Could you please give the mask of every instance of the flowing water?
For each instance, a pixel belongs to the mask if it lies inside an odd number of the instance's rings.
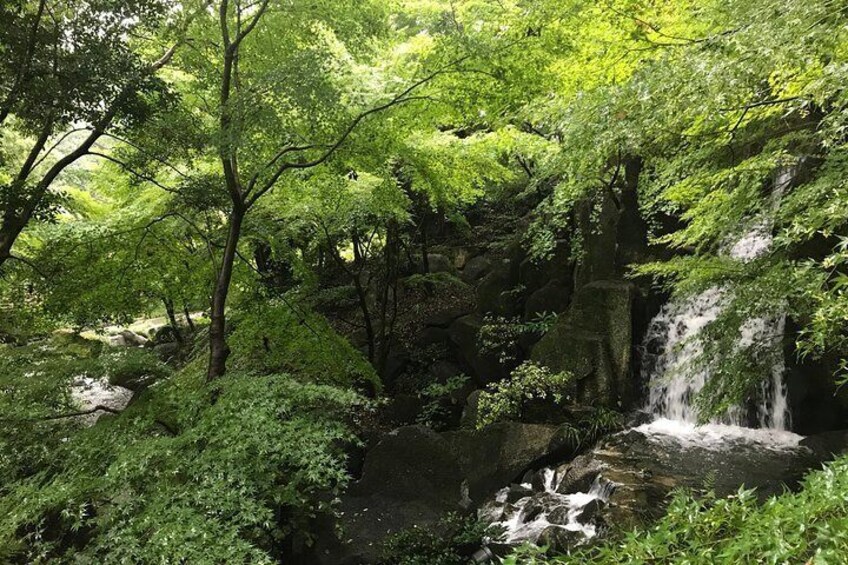
[[[696,424],[698,417],[694,399],[710,378],[710,367],[698,363],[704,351],[701,332],[707,325],[716,320],[728,304],[730,291],[720,286],[715,286],[698,295],[679,301],[672,301],[651,321],[646,338],[646,350],[657,350],[656,354],[647,356],[642,368],[643,378],[649,385],[648,409],[655,417]],[[740,349],[757,347],[778,354],[768,356],[774,359],[769,378],[763,382],[754,401],[756,408],[752,418],[743,407],[732,408],[714,423],[747,426],[753,418],[756,427],[787,431],[790,425],[786,386],[783,380],[785,368],[780,351],[785,321],[783,314],[770,317],[749,319],[741,328],[737,345]],[[768,252],[772,243],[772,217],[768,213],[729,247],[728,256],[743,262],[752,261]],[[785,168],[777,176],[773,193],[772,210],[776,207],[794,175],[793,168]]]
[[[695,398],[711,377],[710,367],[698,362],[704,350],[701,338],[703,329],[719,317],[731,298],[731,289],[715,285],[699,295],[668,303],[651,322],[645,340],[645,351],[641,377],[649,384],[647,407],[654,421],[620,433],[605,445],[578,459],[586,458],[577,465],[596,465],[598,469],[588,491],[573,493],[561,487],[563,468],[540,470],[542,480],[505,488],[481,511],[482,515],[505,529],[505,541],[512,544],[527,541],[546,541],[552,529],[574,534],[569,544],[582,543],[598,533],[596,513],[585,511],[592,506],[606,506],[617,485],[631,492],[655,488],[649,476],[643,483],[631,480],[657,462],[654,471],[669,478],[680,468],[675,478],[680,485],[699,486],[697,481],[708,480],[708,473],[726,473],[727,486],[734,488],[743,483],[750,485],[759,477],[766,489],[799,471],[795,468],[778,470],[785,460],[803,466],[803,451],[798,446],[801,437],[789,431],[790,423],[781,347],[784,325],[784,315],[750,319],[740,329],[737,347],[770,352],[768,359],[773,360],[770,372],[747,407],[736,407],[707,425],[699,425]],[[726,249],[726,255],[743,262],[753,261],[768,252],[772,244],[771,214],[767,213]],[[774,179],[773,209],[793,179],[795,170],[786,167]],[[757,469],[764,471],[765,476],[757,477]]]

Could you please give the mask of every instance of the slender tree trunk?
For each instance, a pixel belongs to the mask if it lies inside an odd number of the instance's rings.
[[[428,214],[425,209],[422,213],[420,221],[421,223],[420,227],[421,239],[422,263],[422,269],[424,274],[430,274],[429,253],[428,230]]]
[[[165,306],[167,316],[170,324],[173,330],[176,341],[181,345],[184,344],[184,339],[177,320],[175,308],[173,300],[167,297],[163,297],[163,303]]]
[[[0,268],[11,257],[12,253],[11,254],[12,247],[21,231],[21,229],[17,227],[17,223],[12,220],[4,220],[0,229]]]
[[[188,304],[183,303],[183,310],[186,322],[192,334],[196,333],[196,327],[191,317],[190,310]]]
[[[226,368],[226,362],[230,352],[226,339],[226,324],[225,313],[226,303],[232,277],[233,269],[245,211],[242,206],[234,206],[229,219],[229,230],[212,298],[211,311],[211,321],[209,333],[209,339],[210,353],[207,374],[207,382],[211,381],[224,375]]]

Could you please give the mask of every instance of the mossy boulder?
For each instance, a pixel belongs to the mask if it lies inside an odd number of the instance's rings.
[[[531,359],[555,371],[568,371],[574,375],[573,399],[577,402],[619,408],[632,402],[634,390],[632,375],[633,325],[632,311],[636,290],[631,283],[620,281],[596,281],[585,286],[576,293],[571,307],[533,348]]]

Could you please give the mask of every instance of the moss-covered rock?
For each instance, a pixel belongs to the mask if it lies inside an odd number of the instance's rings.
[[[633,394],[632,369],[631,365],[633,348],[632,311],[636,291],[632,284],[620,281],[598,281],[587,285],[577,292],[570,308],[532,350],[531,359],[555,371],[568,371],[574,374],[574,400],[581,403],[617,407],[627,405],[632,399]]]

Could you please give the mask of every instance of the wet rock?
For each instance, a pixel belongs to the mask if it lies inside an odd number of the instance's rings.
[[[523,485],[514,484],[507,488],[506,499],[505,499],[507,503],[514,503],[524,498],[532,496],[534,492],[533,489]]]
[[[544,529],[538,537],[537,544],[548,547],[550,552],[559,553],[563,553],[569,549],[579,544],[585,540],[584,536],[579,531],[569,530],[560,526],[551,525]]]
[[[588,492],[592,484],[601,472],[603,467],[599,460],[588,458],[579,458],[573,463],[569,463],[562,466],[557,469],[559,481],[556,491],[561,494],[572,494],[582,492]]]
[[[590,523],[595,520],[608,503],[600,499],[593,499],[586,504],[575,516],[576,521],[582,524]]]
[[[848,430],[838,430],[836,431],[824,432],[804,438],[799,444],[810,449],[825,461],[848,452]]]
[[[775,436],[764,430],[743,435],[723,437],[718,441],[706,434],[673,435],[651,431],[650,425],[614,435],[587,454],[579,456],[571,463],[561,468],[563,479],[558,488],[560,492],[580,492],[590,477],[599,475],[617,485],[606,507],[594,509],[595,516],[616,527],[626,528],[660,516],[664,511],[670,492],[679,486],[699,490],[708,485],[720,498],[733,494],[743,485],[756,489],[761,500],[797,486],[804,474],[822,459],[810,449],[797,443],[788,432],[780,432]]]

